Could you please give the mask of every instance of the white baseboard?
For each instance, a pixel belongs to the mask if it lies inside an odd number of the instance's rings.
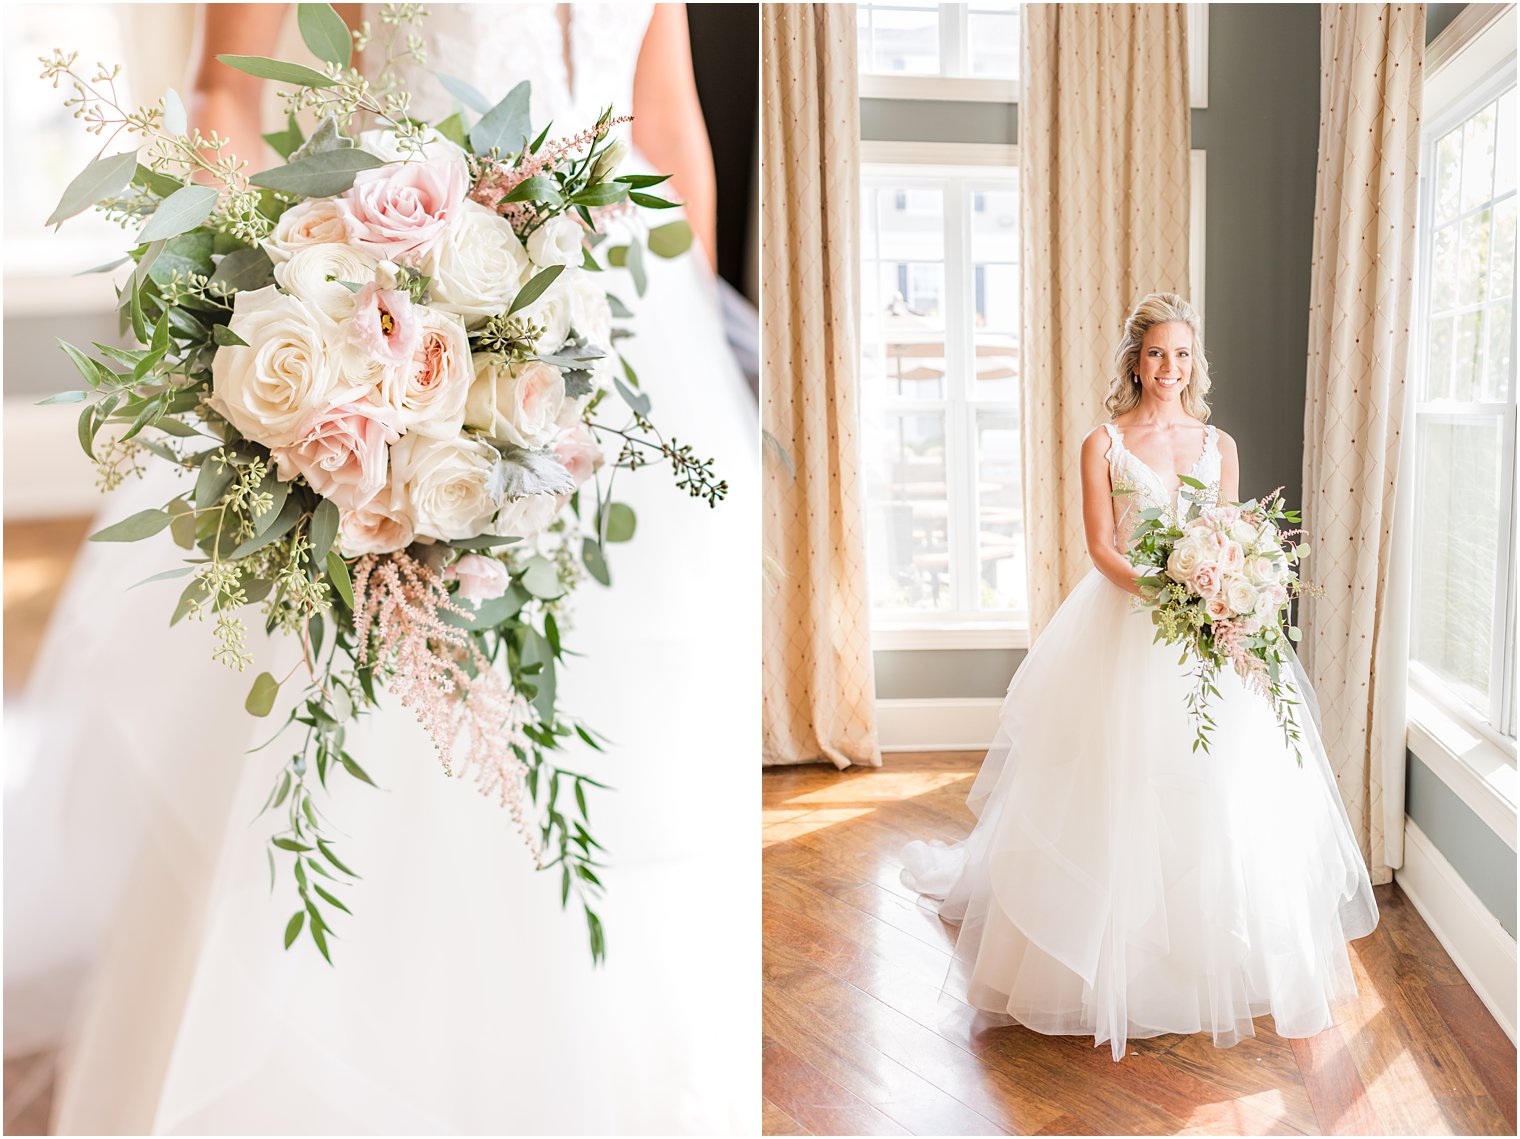
[[[101,496],[95,485],[95,469],[82,450],[77,435],[78,405],[37,405],[32,397],[7,397],[3,403],[4,490],[3,499],[5,518],[34,518],[68,516],[93,516],[100,508]]]
[[[1469,983],[1512,1041],[1516,1040],[1516,983],[1517,941],[1507,933],[1439,851],[1412,821],[1406,819],[1404,865],[1395,872],[1395,879]]]
[[[877,699],[876,704],[878,734],[882,752],[984,750],[989,747],[996,733],[998,712],[1003,703],[1003,698],[946,698],[934,699],[915,698],[911,699]]]

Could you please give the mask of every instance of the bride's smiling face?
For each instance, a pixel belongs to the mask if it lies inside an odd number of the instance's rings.
[[[1179,398],[1191,379],[1192,367],[1193,335],[1188,324],[1178,321],[1155,324],[1144,334],[1138,365],[1138,374],[1143,393],[1157,400],[1171,401]]]

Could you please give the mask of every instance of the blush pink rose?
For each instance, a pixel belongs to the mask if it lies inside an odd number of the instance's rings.
[[[416,261],[427,254],[443,238],[447,225],[464,200],[468,186],[465,164],[453,159],[434,159],[426,161],[391,164],[360,172],[344,197],[356,225],[354,245],[380,259]]]
[[[1200,596],[1207,599],[1212,598],[1218,593],[1222,582],[1222,575],[1217,565],[1210,563],[1205,563],[1195,569],[1188,583],[1189,587]]]
[[[554,445],[554,454],[579,486],[589,479],[605,463],[605,455],[584,423],[578,422],[561,432]]]
[[[370,358],[387,367],[409,366],[422,339],[423,327],[407,292],[382,289],[374,282],[365,286],[355,297],[354,313],[348,324],[349,339]]]
[[[1207,615],[1214,621],[1224,620],[1230,617],[1232,612],[1228,603],[1222,595],[1216,595],[1208,601],[1205,607]]]
[[[350,404],[331,407],[312,416],[296,443],[271,451],[281,481],[291,481],[299,474],[322,496],[330,499],[342,510],[357,511],[372,501],[388,481],[388,444],[398,437],[386,422],[374,417],[371,407]]]
[[[510,574],[504,565],[496,559],[476,554],[466,554],[444,571],[445,579],[459,581],[458,596],[469,601],[477,610],[480,602],[496,599],[504,594],[510,583]]]
[[[1238,573],[1244,565],[1244,551],[1240,544],[1232,540],[1225,540],[1221,545],[1219,564],[1226,573]]]
[[[388,482],[373,499],[357,510],[341,510],[336,544],[341,556],[352,558],[370,554],[384,554],[402,549],[411,544],[415,537],[413,524],[392,484]]]
[[[450,439],[458,435],[464,423],[466,402],[474,376],[473,361],[463,320],[451,314],[424,308],[417,309],[421,330],[416,350],[406,366],[398,370],[387,394],[388,402],[397,410],[401,429]]]

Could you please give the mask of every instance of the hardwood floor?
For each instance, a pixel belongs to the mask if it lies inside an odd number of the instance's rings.
[[[1127,1058],[1117,1065],[1089,1039],[1044,1036],[1019,1027],[990,1027],[967,1005],[942,992],[955,932],[898,880],[897,849],[910,837],[960,840],[972,822],[963,800],[982,756],[963,752],[889,756],[885,768],[838,771],[820,765],[769,771],[764,778],[764,1129],[767,1134],[1516,1134],[1516,1051],[1396,885],[1376,889],[1383,917],[1376,932],[1350,946],[1360,1000],[1342,1011],[1338,1026],[1309,1040],[1276,1037],[1268,1017],[1256,1021],[1257,1037],[1217,1050],[1205,1034],[1131,1041]]]

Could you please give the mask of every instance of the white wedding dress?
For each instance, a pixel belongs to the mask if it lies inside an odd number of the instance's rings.
[[[323,807],[338,831],[337,850],[364,878],[341,893],[354,916],[337,915],[332,968],[303,939],[287,953],[279,935],[297,903],[286,866],[271,897],[264,821],[252,823],[289,751],[285,738],[256,753],[284,712],[256,721],[241,706],[254,673],[266,667],[280,676],[294,659],[292,643],[254,638],[258,660],[244,675],[211,663],[210,629],[187,622],[168,628],[178,584],[130,585],[177,560],[168,540],[85,548],[44,647],[26,708],[8,718],[5,881],[7,1010],[43,1045],[60,1009],[72,1008],[54,1113],[60,1133],[705,1133],[758,1131],[758,868],[754,758],[759,725],[757,426],[753,402],[724,342],[711,277],[693,255],[670,263],[651,257],[649,292],[622,347],[650,394],[660,429],[714,457],[732,492],[715,510],[683,494],[661,467],[618,477],[615,495],[638,513],[635,540],[611,549],[612,590],[588,582],[577,594],[565,647],[577,653],[560,670],[560,707],[611,737],[607,756],[575,749],[562,761],[617,788],[591,797],[593,832],[609,849],[606,966],[594,969],[576,902],[562,912],[557,875],[537,872],[507,814],[464,782],[444,777],[427,738],[404,709],[388,705],[350,732],[348,746],[383,789],[337,778]],[[575,4],[567,40],[553,4],[510,7],[430,5],[429,63],[498,98],[520,79],[532,79],[534,121],[573,135],[610,103],[626,112],[648,5]],[[166,500],[174,490],[160,474],[113,497],[103,522]],[[448,114],[448,96],[419,69],[410,78],[420,116]]]
[[[1134,610],[1131,596],[1094,569],[1075,588],[1037,640],[1009,686],[997,736],[968,797],[978,823],[964,844],[912,842],[903,854],[905,883],[940,901],[940,915],[961,924],[948,989],[976,1008],[1043,1033],[1090,1035],[1120,1059],[1128,1038],[1208,1031],[1221,1047],[1253,1034],[1252,1017],[1271,1013],[1278,1035],[1303,1038],[1333,1025],[1332,1008],[1356,996],[1345,942],[1368,934],[1378,922],[1371,887],[1312,716],[1312,692],[1295,661],[1295,687],[1310,709],[1300,711],[1304,762],[1301,768],[1266,702],[1226,670],[1210,709],[1217,726],[1208,752],[1193,752],[1194,728],[1184,704],[1192,682],[1176,648],[1155,644],[1149,614]],[[1115,541],[1124,549],[1142,508],[1179,509],[1161,478],[1125,448],[1121,432],[1109,425],[1111,485],[1135,492],[1114,497]],[[1193,475],[1217,490],[1221,468],[1215,429],[1209,428]]]

